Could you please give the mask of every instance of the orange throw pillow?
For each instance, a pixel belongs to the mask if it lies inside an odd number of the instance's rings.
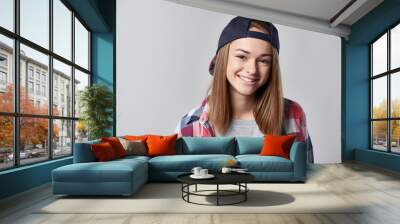
[[[176,146],[177,134],[173,134],[175,135],[167,136],[149,135],[146,140],[148,148],[148,156],[155,157],[153,156],[170,155],[175,155],[176,153]]]
[[[103,142],[98,144],[93,144],[91,145],[91,149],[96,159],[96,160],[101,162],[103,161],[107,161],[112,160],[117,158],[117,157],[113,148],[111,144],[107,142]]]
[[[270,135],[265,135],[264,137],[264,141],[262,151],[261,149],[260,155],[265,156],[278,156],[283,157],[287,159],[290,159],[290,149],[296,137],[295,135],[276,136]]]
[[[126,155],[126,151],[121,143],[117,137],[103,137],[101,140],[101,142],[106,142],[110,143],[110,144],[114,150],[117,157],[118,158],[125,157]]]

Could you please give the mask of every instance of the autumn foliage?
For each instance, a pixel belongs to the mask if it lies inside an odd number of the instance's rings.
[[[373,130],[374,138],[385,139],[386,139],[387,133],[387,121],[375,121],[373,125]],[[386,118],[388,117],[387,108],[387,100],[383,100],[385,101],[381,101],[379,105],[373,108],[373,118]],[[400,137],[400,122],[398,121],[392,121],[392,142],[398,141]],[[400,101],[399,99],[395,99],[393,100],[392,101],[391,107],[392,114],[391,112],[391,117],[394,117],[399,118],[400,116]]]
[[[48,137],[48,119],[46,118],[20,117],[20,148],[24,149],[26,145],[33,145],[42,144],[43,146],[47,143]],[[0,137],[0,148],[13,148],[13,116],[0,116]],[[48,109],[47,105],[45,106],[36,105],[30,100],[25,88],[21,86],[20,91],[20,108],[21,114],[48,115]],[[13,112],[14,103],[13,90],[13,85],[8,85],[5,93],[0,93],[0,111],[5,112]],[[59,132],[59,127],[54,124],[53,127],[53,138],[58,138]],[[59,114],[58,109],[54,113]]]

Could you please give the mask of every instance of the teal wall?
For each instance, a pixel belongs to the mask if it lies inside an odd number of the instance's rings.
[[[369,149],[369,131],[370,127],[369,120],[369,107],[370,103],[369,90],[369,49],[368,44],[394,24],[400,22],[400,0],[386,0],[365,16],[354,24],[351,28],[351,34],[348,41],[342,39],[342,64],[343,68],[342,81],[342,95],[344,100],[342,110],[343,119],[342,128],[342,160],[356,160],[389,169],[398,170],[400,165],[395,165],[400,163],[399,156],[373,151]]]
[[[114,35],[111,31],[110,33],[92,33],[92,75],[93,73],[92,79],[92,83],[99,83],[108,86],[113,93],[115,95],[114,76]],[[110,135],[115,135],[115,116],[112,117],[113,122],[113,126],[109,130]],[[115,105],[114,107],[114,115],[115,113]],[[114,98],[115,103],[115,96]]]
[[[0,172],[0,183],[1,187],[0,194],[0,199],[22,192],[41,185],[48,183],[51,179],[51,171],[56,168],[62,166],[67,165],[72,163],[72,157],[60,159],[59,160],[47,161],[43,163],[26,166]]]
[[[92,36],[91,41],[92,45],[91,58],[92,63],[91,68],[93,74],[92,79],[92,83],[102,83],[107,85],[115,94],[115,70],[114,66],[115,62],[115,0],[90,0],[86,1],[78,0],[66,0],[85,22],[92,31]],[[49,161],[42,163],[26,166],[0,172],[0,199],[22,192],[47,183],[51,181],[51,171],[56,168],[62,166],[72,163],[72,157]],[[114,105],[113,127],[110,127],[110,132],[115,134],[115,107]]]

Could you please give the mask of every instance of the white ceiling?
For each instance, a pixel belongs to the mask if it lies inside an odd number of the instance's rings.
[[[351,30],[351,26],[363,16],[380,4],[384,0],[166,0],[181,4],[233,15],[238,15],[272,22],[278,24],[329,34],[347,38],[350,34]],[[347,6],[347,10],[341,10]]]

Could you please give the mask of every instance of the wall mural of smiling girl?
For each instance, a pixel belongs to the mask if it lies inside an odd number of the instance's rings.
[[[198,107],[192,109],[179,120],[176,130],[179,136],[199,136],[203,137],[226,136],[248,136],[283,135],[291,134],[296,136],[296,141],[302,141],[306,143],[308,162],[314,162],[313,147],[307,130],[306,117],[302,108],[297,102],[283,97],[282,81],[279,63],[279,40],[278,31],[272,23],[241,17],[234,17],[226,26],[221,33],[216,54],[210,63],[209,70],[213,77],[208,96],[204,99]]]

